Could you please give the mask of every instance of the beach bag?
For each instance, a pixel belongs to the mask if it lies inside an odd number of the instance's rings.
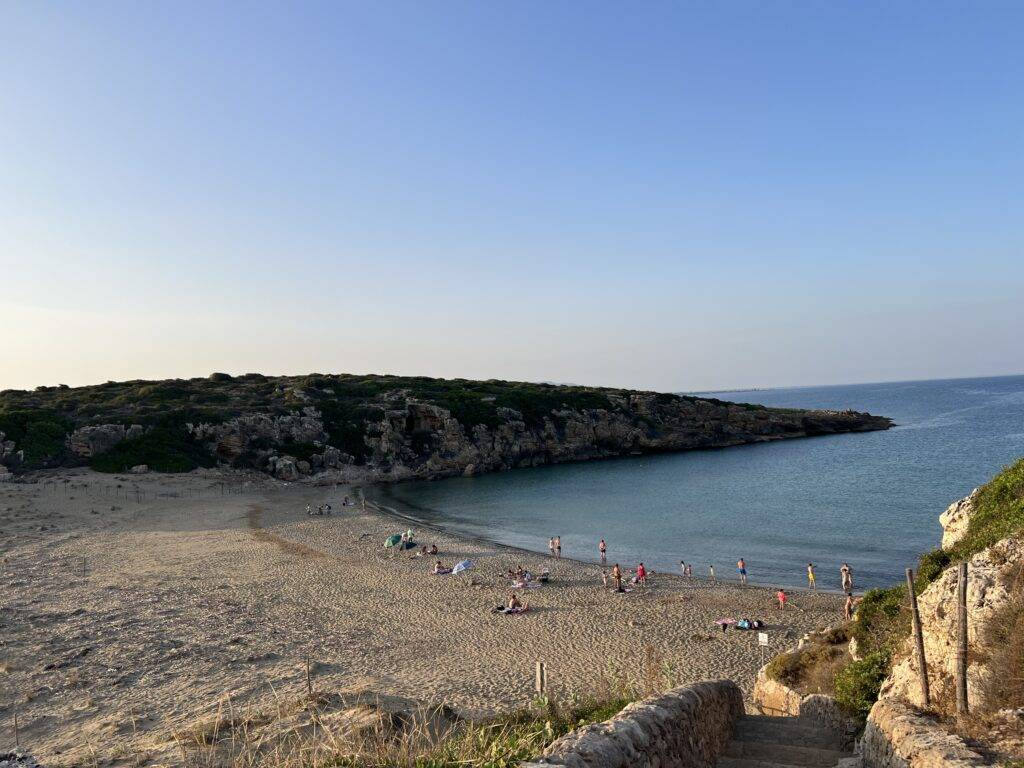
[[[743,618],[738,621],[736,625],[737,629],[747,630],[751,628],[751,623],[749,619]]]
[[[751,629],[764,629],[764,623],[759,620],[753,620],[750,624]]]

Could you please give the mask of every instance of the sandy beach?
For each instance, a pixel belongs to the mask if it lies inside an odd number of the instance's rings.
[[[202,471],[186,475],[112,476],[82,470],[37,476],[35,483],[0,483],[0,748],[13,747],[15,711],[20,743],[48,765],[181,764],[181,733],[226,706],[256,710],[314,687],[320,692],[361,690],[448,705],[471,718],[524,706],[532,699],[535,661],[545,660],[553,695],[589,694],[612,678],[640,678],[644,656],[657,658],[666,677],[677,683],[712,677],[731,677],[749,694],[761,659],[755,632],[717,631],[717,618],[760,618],[768,623],[772,651],[783,650],[805,632],[836,621],[842,604],[837,594],[792,592],[789,611],[776,610],[773,589],[737,586],[731,567],[719,567],[729,582],[716,585],[655,572],[648,587],[621,595],[602,589],[599,566],[547,557],[422,529],[418,541],[437,544],[445,566],[470,557],[477,567],[457,576],[432,576],[433,558],[411,558],[382,548],[383,539],[409,525],[379,511],[340,507],[341,498],[354,489],[283,484],[263,477]],[[551,584],[525,592],[531,609],[518,617],[489,613],[510,591],[504,572],[520,564],[533,571],[551,570]],[[308,517],[304,508],[331,501],[332,517]]]

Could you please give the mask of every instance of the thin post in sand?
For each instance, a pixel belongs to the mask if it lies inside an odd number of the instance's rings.
[[[967,682],[968,631],[967,624],[967,561],[960,563],[958,571],[957,629],[958,638],[956,662],[956,706],[958,715],[965,715],[969,713]]]
[[[305,659],[306,680],[307,686],[307,693],[309,698],[312,699],[313,697],[313,689],[311,679],[310,657],[307,652]]]
[[[912,569],[906,568],[906,575],[907,586],[910,599],[913,631],[915,638],[919,670],[920,683],[923,701],[926,708],[930,706],[930,695],[926,661],[924,648],[923,635],[913,577]]]
[[[547,679],[546,676],[546,666],[545,662],[539,660],[536,662],[535,675],[535,690],[540,695],[545,695]]]

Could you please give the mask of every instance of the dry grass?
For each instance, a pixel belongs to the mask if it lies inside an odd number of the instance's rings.
[[[322,694],[291,700],[277,699],[269,710],[237,709],[230,699],[224,699],[213,714],[176,732],[175,737],[180,763],[188,768],[319,768],[335,767],[386,768],[510,768],[542,752],[552,741],[581,724],[607,719],[628,702],[620,698],[583,702],[572,699],[562,702],[546,697],[537,699],[531,708],[481,722],[462,721],[448,707],[397,709],[375,704],[371,697],[363,697],[357,702],[346,696]]]
[[[818,693],[833,694],[835,675],[852,661],[848,648],[849,639],[847,629],[840,627],[812,635],[809,642],[801,649],[778,655],[768,664],[767,673],[769,677],[804,694]]]

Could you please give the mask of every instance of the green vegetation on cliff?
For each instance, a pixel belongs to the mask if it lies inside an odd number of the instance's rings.
[[[712,447],[762,439],[887,428],[890,420],[863,414],[841,414],[770,408],[694,396],[554,384],[349,374],[278,377],[216,373],[208,377],[183,380],[113,382],[77,388],[63,386],[0,391],[0,432],[6,433],[7,449],[0,442],[0,462],[26,469],[55,466],[89,457],[95,469],[118,472],[137,463],[176,472],[223,461],[236,466],[255,466],[273,451],[303,461],[322,460],[323,446],[332,446],[357,465],[369,461],[372,441],[388,429],[388,438],[407,458],[432,456],[439,427],[448,423],[447,417],[422,409],[414,415],[411,403],[447,410],[470,443],[484,428],[492,431],[516,422],[534,444],[548,442],[531,461],[544,462],[546,449],[557,450],[571,419],[613,422],[616,430],[605,428],[580,457],[629,454],[639,448],[647,450],[678,450],[686,438],[692,441],[682,447]],[[275,419],[313,413],[323,427],[261,445],[259,437],[237,441],[224,453],[221,445],[194,446],[188,425],[222,425],[253,416]],[[84,427],[120,428],[134,425],[144,429],[144,436],[91,433],[68,444],[68,434]],[[511,454],[493,461],[513,466],[524,457]],[[385,464],[390,457],[373,456]],[[681,436],[672,443],[665,435]]]
[[[1005,468],[979,489],[966,533],[959,541],[947,550],[936,549],[921,556],[914,586],[916,593],[920,594],[950,566],[968,559],[1008,536],[1024,534],[1024,457]],[[870,665],[863,665],[851,671],[848,676],[862,673],[873,679],[880,664],[888,671],[889,658],[898,651],[912,630],[907,585],[901,584],[884,589],[871,589],[862,597],[852,629],[860,653],[872,660]],[[866,679],[859,690],[870,690],[871,681]],[[854,687],[852,679],[849,683],[851,691]]]
[[[65,437],[73,428],[107,423],[142,424],[157,433],[119,445],[117,452],[91,462],[95,468],[115,472],[136,463],[178,472],[210,464],[214,457],[194,449],[181,429],[186,422],[218,423],[250,412],[282,414],[314,405],[321,413],[332,445],[362,461],[366,453],[364,438],[368,424],[379,419],[389,394],[404,393],[421,401],[446,408],[468,431],[479,425],[493,427],[503,422],[499,408],[517,409],[531,427],[540,424],[556,410],[615,408],[608,394],[628,395],[628,391],[501,381],[473,381],[375,375],[314,375],[291,377],[267,377],[256,373],[237,377],[215,373],[206,379],[114,382],[81,388],[41,387],[33,391],[7,390],[0,393],[0,430],[25,453],[25,466],[32,468],[61,463],[65,455]],[[669,398],[697,400],[668,394]]]

